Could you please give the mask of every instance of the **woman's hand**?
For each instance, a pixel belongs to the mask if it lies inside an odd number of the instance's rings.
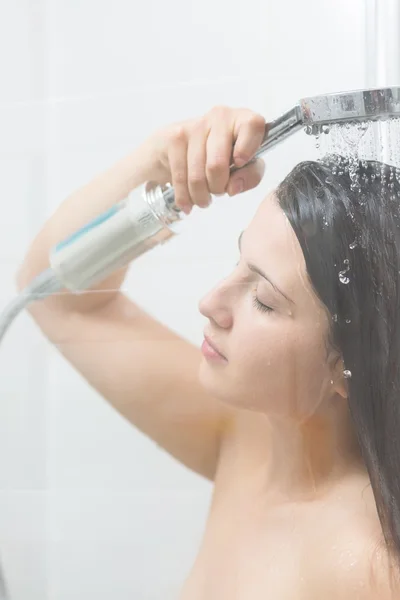
[[[263,159],[258,159],[236,172],[230,174],[230,165],[234,163],[237,167],[241,167],[252,159],[262,142],[266,131],[266,122],[262,116],[246,109],[233,109],[225,107],[215,107],[201,118],[180,122],[155,133],[150,139],[153,158],[157,163],[155,170],[159,183],[170,182],[174,188],[176,205],[189,215],[194,205],[204,208],[211,203],[211,194],[220,195],[227,193],[231,196],[256,187],[262,179],[265,167]]]

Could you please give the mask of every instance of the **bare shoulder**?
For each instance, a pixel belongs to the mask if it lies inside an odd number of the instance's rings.
[[[347,544],[343,543],[340,560],[333,560],[330,566],[324,573],[323,581],[320,580],[320,589],[325,588],[324,599],[333,600],[400,600],[400,586],[399,563],[389,559],[387,550],[381,540],[372,539],[362,531],[354,531],[354,537],[350,539],[345,535],[343,542],[347,540]]]
[[[316,585],[309,600],[319,597],[328,600],[400,600],[400,577],[399,564],[389,557],[384,541],[372,489],[368,481],[360,479],[359,484],[344,490],[341,506],[335,505],[330,512],[326,543],[326,552],[320,554],[313,579]]]

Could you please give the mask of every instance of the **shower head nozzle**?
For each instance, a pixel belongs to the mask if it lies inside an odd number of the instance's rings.
[[[391,118],[400,117],[400,87],[390,87],[389,88],[358,90],[347,92],[329,94],[311,97],[302,99],[295,107],[267,125],[264,139],[256,155],[258,157],[277,144],[284,140],[299,129],[310,126],[317,130],[324,125],[329,125],[369,121],[387,120]]]
[[[335,94],[330,94],[307,98],[302,99],[299,104],[304,125],[318,125],[360,121],[367,121],[384,120],[395,117],[400,117],[400,87],[391,87],[391,88],[360,90]]]

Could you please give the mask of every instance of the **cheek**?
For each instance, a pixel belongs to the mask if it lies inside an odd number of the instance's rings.
[[[234,362],[232,366],[233,376],[238,386],[242,388],[245,384],[249,392],[262,396],[266,393],[276,394],[280,388],[282,392],[282,374],[291,370],[289,364],[292,360],[294,340],[293,330],[278,323],[271,323],[263,328],[257,327],[248,329],[240,335],[239,331],[235,343]]]
[[[233,369],[233,377],[239,389],[247,387],[248,393],[264,402],[268,403],[268,399],[284,402],[289,410],[296,413],[311,410],[319,403],[322,389],[322,382],[327,379],[326,353],[322,328],[315,325],[312,327],[302,326],[292,321],[284,325],[280,321],[275,328],[272,324],[263,331],[248,331],[246,337],[242,336],[237,344]]]
[[[307,327],[300,327],[296,330],[296,334],[287,348],[287,359],[285,367],[281,372],[282,378],[285,382],[287,392],[291,395],[293,406],[293,411],[303,416],[314,412],[323,399],[326,388],[326,381],[329,377],[323,329],[315,325]]]

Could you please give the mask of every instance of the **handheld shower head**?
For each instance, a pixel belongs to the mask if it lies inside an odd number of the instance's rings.
[[[43,298],[65,287],[73,291],[85,289],[156,245],[168,239],[175,231],[174,227],[182,218],[182,211],[176,206],[174,188],[170,185],[160,186],[148,181],[145,186],[132,191],[128,197],[86,225],[67,239],[59,243],[52,251],[50,257],[50,268],[38,276],[27,289],[0,314],[0,340],[16,315],[34,299]],[[267,124],[263,141],[254,158],[257,158],[300,129],[305,128],[307,133],[318,134],[327,126],[363,122],[383,121],[400,116],[400,86],[390,88],[359,90],[304,98],[293,108],[277,119]],[[239,169],[235,165],[230,165],[231,173]]]
[[[332,125],[337,123],[385,120],[400,116],[400,87],[389,87],[391,88],[360,90],[341,93],[324,95],[302,99],[299,104],[303,123],[305,125],[321,127],[323,125]]]
[[[277,119],[267,124],[264,139],[254,158],[258,158],[272,148],[302,128],[306,128],[307,133],[318,134],[323,126],[331,126],[335,124],[355,123],[356,122],[385,120],[395,117],[400,117],[400,87],[391,87],[387,88],[358,90],[310,97],[301,99],[297,105]],[[174,202],[174,189],[170,187],[164,193],[164,199],[169,208],[179,211]],[[231,173],[237,171],[238,167],[231,165]]]
[[[310,127],[313,133],[320,131],[323,125],[331,126],[335,124],[356,123],[354,122],[385,120],[395,117],[400,117],[400,87],[392,87],[388,88],[360,90],[316,96],[302,99],[298,105],[267,126],[266,136],[257,153],[257,157],[302,127]]]

